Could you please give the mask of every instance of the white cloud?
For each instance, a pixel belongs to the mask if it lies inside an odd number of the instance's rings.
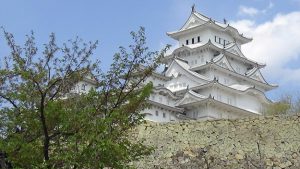
[[[277,79],[281,84],[294,83],[299,83],[300,79],[300,22],[300,12],[293,12],[286,14],[279,14],[273,18],[273,20],[261,24],[257,24],[251,20],[242,20],[230,23],[235,27],[241,32],[252,37],[253,37],[253,41],[248,44],[243,45],[242,48],[244,52],[247,57],[260,62],[268,64],[264,71],[267,76],[273,79]],[[289,64],[294,62],[299,62],[297,67],[295,68],[296,63],[292,69]]]
[[[241,6],[239,8],[239,14],[241,15],[245,15],[254,16],[258,14],[259,12],[259,10],[255,8],[251,7]]]
[[[264,14],[268,12],[268,10],[272,9],[274,5],[274,3],[270,1],[268,5],[265,9],[260,10],[256,8],[244,6],[240,6],[239,9],[238,14],[244,16],[248,16],[252,17],[257,15],[260,14]]]

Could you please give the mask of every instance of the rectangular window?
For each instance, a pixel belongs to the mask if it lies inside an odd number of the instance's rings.
[[[155,113],[156,116],[159,116],[159,114],[157,110]]]
[[[215,35],[215,42],[217,42],[217,37]]]
[[[223,45],[226,45],[226,43],[224,39],[223,41]]]
[[[200,42],[200,36],[198,36],[197,39],[198,42]]]
[[[219,44],[221,44],[221,38],[219,36]]]
[[[186,45],[190,44],[189,43],[189,40],[186,40]]]
[[[167,117],[166,116],[165,112],[164,114],[163,112],[163,118]]]
[[[86,89],[86,84],[82,84],[81,89],[81,90],[85,91]]]
[[[192,38],[192,44],[194,44],[194,38]]]

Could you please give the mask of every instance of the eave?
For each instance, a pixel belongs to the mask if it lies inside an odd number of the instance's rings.
[[[167,88],[163,86],[156,86],[155,88],[154,86],[153,92],[156,93],[160,93],[161,95],[161,92],[167,93],[168,95],[174,99],[180,99],[180,97],[175,95],[172,91]]]
[[[243,90],[239,90],[235,88],[230,87],[232,86],[227,86],[218,82],[219,81],[215,80],[208,83],[198,86],[191,88],[191,90],[195,90],[196,92],[196,90],[205,89],[211,87],[218,87],[223,89],[226,90],[240,94],[246,93],[249,92],[258,93],[263,97],[265,102],[269,104],[270,103],[272,103],[272,101],[267,98],[263,91],[262,91],[258,89],[254,87],[256,86],[249,86],[247,89]]]
[[[219,106],[225,109],[234,110],[232,111],[238,112],[249,115],[261,115],[260,113],[251,111],[250,110],[246,110],[239,107],[222,102],[219,101],[214,99],[215,98],[209,98],[196,102],[188,103],[183,105],[177,106],[180,107],[187,108],[187,107],[203,105],[207,103],[209,104],[213,104],[215,106]]]
[[[182,113],[184,112],[184,109],[182,108],[174,107],[160,103],[149,100],[147,100],[147,104],[148,102],[151,106],[152,105],[162,108],[175,112]]]
[[[197,71],[212,68],[214,68],[225,73],[227,73],[236,77],[238,77],[244,80],[249,81],[260,86],[266,90],[270,90],[275,88],[279,86],[275,85],[273,85],[266,83],[264,83],[254,79],[248,77],[237,73],[229,70],[218,65],[213,62],[208,62],[207,64],[200,66],[192,68],[190,69],[193,71]]]
[[[222,46],[217,46],[217,45],[211,42],[211,40],[208,41],[208,42],[202,45],[195,48],[191,48],[188,46],[183,46],[176,49],[170,55],[166,56],[162,59],[162,62],[166,62],[171,59],[174,58],[179,51],[187,50],[190,52],[197,50],[205,49],[206,48],[213,49],[222,53],[225,55],[234,59],[236,59],[244,63],[247,63],[251,65],[256,66],[260,68],[262,68],[266,66],[265,64],[259,63],[250,59],[249,59],[244,56],[242,57],[234,53],[227,51],[227,50],[232,48],[235,45],[228,46],[228,49],[225,45],[225,48],[220,47]]]

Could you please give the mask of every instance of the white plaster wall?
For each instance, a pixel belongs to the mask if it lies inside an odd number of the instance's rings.
[[[195,44],[199,42],[197,42],[197,37],[200,36],[200,42],[204,44],[207,43],[210,39],[212,43],[218,44],[219,43],[215,43],[215,36],[219,37],[226,40],[226,41],[233,42],[234,40],[227,32],[223,32],[211,29],[205,28],[204,29],[195,31],[191,33],[186,35],[186,34],[179,37],[179,42],[178,40],[179,46],[186,46],[186,40],[189,40],[189,45],[192,44],[192,38],[194,38],[195,42]]]
[[[239,114],[241,113],[225,110],[218,107],[212,106],[214,105],[209,105],[208,108],[207,107],[209,113],[208,114],[209,117],[212,117],[216,119],[221,119],[219,118],[226,119],[231,119],[240,118],[246,115]]]
[[[211,51],[206,50],[202,50],[202,51],[199,52],[199,51],[193,53],[190,57],[187,57],[184,59],[188,61],[190,66],[193,68],[193,67],[197,67],[203,65],[205,65],[207,61],[208,63],[213,57],[213,52]]]
[[[194,87],[202,84],[199,84],[199,82],[193,81],[194,80],[190,78],[185,75],[180,75],[182,76],[173,79],[167,82],[165,86],[170,90],[173,92],[175,91],[182,90],[187,88],[188,85],[190,87],[188,88]]]
[[[226,85],[238,84],[242,81],[237,81],[240,79],[238,78],[223,72],[221,72],[217,70],[213,70],[211,71],[207,71],[202,74],[212,79],[215,77],[219,80],[219,83]]]
[[[167,83],[163,80],[159,78],[152,76],[151,76],[147,78],[144,83],[146,84],[150,82],[154,83],[153,84],[153,86],[165,85],[163,84]]]
[[[224,90],[219,88],[208,88],[210,89],[206,89],[198,90],[197,92],[202,95],[209,96],[210,93],[213,98],[214,96],[214,99],[222,102],[228,104],[247,110],[254,112],[260,112],[262,108],[261,100],[256,96],[251,95],[248,93],[239,93],[241,94],[229,92],[228,90]]]
[[[151,93],[151,96],[150,94],[149,100],[157,102],[163,104],[170,106],[174,106],[176,101],[167,95],[165,96],[158,93],[153,93],[155,92]]]
[[[261,110],[261,105],[262,105],[259,99],[258,98],[248,94],[249,95],[239,95],[238,99],[237,100],[237,105],[241,108],[252,111],[262,113],[260,112]]]
[[[203,30],[199,30],[194,32],[187,35],[184,35],[179,38],[179,46],[183,46],[182,45],[186,46],[186,40],[189,40],[189,45],[192,44],[192,39],[193,37],[195,42],[194,44],[198,43],[198,41],[197,37],[200,36],[200,42],[204,44],[207,42],[211,35],[210,31],[207,29],[201,29]]]
[[[151,108],[143,110],[141,113],[146,113],[145,120],[153,121],[158,122],[163,122],[178,121],[178,119],[175,115],[175,114],[170,111],[159,108],[158,107],[152,106]],[[163,117],[163,113],[165,113],[165,117]],[[158,115],[156,115],[156,110],[158,113]]]
[[[83,81],[79,81],[71,90],[71,93],[88,93],[91,89],[95,87],[93,84]],[[83,89],[83,85],[85,86]]]
[[[226,40],[226,41],[233,42],[234,40],[228,33],[224,32],[222,32],[215,30],[212,29],[211,32],[211,40],[214,44],[218,44],[220,43],[216,43],[215,40],[215,36],[219,37]]]

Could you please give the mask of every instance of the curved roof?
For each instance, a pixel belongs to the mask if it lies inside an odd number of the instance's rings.
[[[243,34],[240,34],[237,29],[233,27],[228,24],[223,24],[213,20],[197,12],[192,12],[189,17],[188,19],[179,31],[169,32],[166,34],[168,35],[177,40],[178,40],[178,36],[197,29],[202,29],[205,27],[212,27],[216,29],[230,33],[233,36],[240,40],[242,44],[250,42],[253,39],[245,37],[244,38]],[[194,22],[196,23],[189,27],[188,26],[190,22],[192,17],[193,18],[198,19],[198,22]]]
[[[173,93],[173,92],[164,86],[158,86],[154,87],[154,90],[153,90],[155,93],[164,92],[166,93],[173,98],[176,99],[181,98],[177,96]]]
[[[188,106],[193,105],[203,104],[208,102],[216,105],[222,106],[222,108],[224,108],[234,110],[238,112],[250,115],[262,115],[258,112],[247,109],[244,109],[236,106],[219,101],[214,99],[214,98],[209,97],[198,101],[197,101],[184,104],[183,104],[177,107],[184,107]]]
[[[208,97],[199,94],[191,90],[190,90],[184,94],[183,98],[178,101],[176,101],[178,102],[174,104],[177,106],[178,106],[186,104],[188,101],[188,103],[197,102],[207,98]],[[192,100],[194,101],[191,101]]]
[[[186,46],[182,46],[174,50],[170,55],[166,56],[161,60],[165,61],[171,59],[179,53],[185,51],[190,52],[194,50],[197,50],[205,48],[209,48],[214,49],[218,51],[223,53],[228,56],[249,64],[257,66],[260,68],[264,67],[265,65],[265,64],[254,61],[245,57],[246,56],[241,56],[238,54],[231,52],[233,51],[228,51],[235,46],[236,46],[238,50],[240,50],[237,45],[234,43],[230,43],[230,44],[225,46],[225,48],[221,45],[213,43],[212,43],[210,39],[207,43],[199,43],[199,45],[195,46],[188,45]],[[239,51],[238,53],[242,53],[243,52]]]
[[[183,113],[184,111],[184,109],[182,108],[174,107],[170,106],[157,102],[151,100],[147,100],[147,104],[148,103],[155,106],[169,110],[176,112]]]
[[[237,77],[239,77],[245,80],[250,81],[257,84],[261,86],[267,90],[269,90],[277,87],[277,85],[270,84],[265,81],[265,83],[261,81],[257,80],[253,78],[249,78],[248,76],[245,76],[235,72],[231,71],[230,70],[218,65],[214,62],[208,62],[207,64],[197,67],[190,69],[195,71],[205,69],[212,67],[214,67],[214,68],[222,70],[224,72],[226,72],[236,76]]]
[[[177,64],[179,66],[189,74],[199,79],[206,81],[210,81],[210,79],[193,71],[190,70],[190,66],[185,62],[179,59],[174,59],[170,67],[174,64]]]
[[[263,91],[262,91],[258,89],[253,86],[237,84],[235,84],[228,86],[225,85],[220,83],[216,80],[215,80],[208,83],[195,87],[191,88],[191,90],[197,90],[213,86],[214,85],[218,86],[218,87],[233,91],[242,94],[240,93],[244,93],[251,92],[255,94],[259,94],[264,100],[267,103],[272,103],[272,101],[266,97],[266,96]]]

